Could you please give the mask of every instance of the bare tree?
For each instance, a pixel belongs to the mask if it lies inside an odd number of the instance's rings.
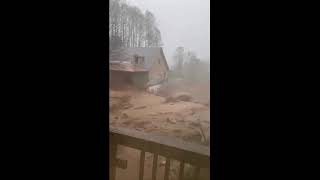
[[[179,75],[181,76],[182,75],[182,71],[184,59],[184,47],[177,47],[174,55],[175,65],[175,72]]]
[[[110,0],[109,19],[109,35],[111,46],[114,47],[122,46],[129,47],[142,47],[161,46],[162,44],[161,37],[161,33],[156,23],[156,19],[154,15],[149,11],[142,13],[138,7],[129,5],[123,0]]]

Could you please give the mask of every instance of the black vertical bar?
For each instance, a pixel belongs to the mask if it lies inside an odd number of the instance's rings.
[[[144,166],[145,156],[145,152],[143,149],[140,154],[140,165],[139,176],[139,180],[143,180],[144,170]]]
[[[158,154],[154,154],[153,161],[152,177],[152,180],[156,180],[156,176],[157,178],[156,174],[157,176],[157,168],[158,162],[157,164],[158,160]]]
[[[169,178],[170,164],[170,159],[168,158],[166,158],[165,171],[164,180],[168,180]]]
[[[184,176],[184,161],[182,161],[180,162],[179,175],[179,180],[183,180]]]

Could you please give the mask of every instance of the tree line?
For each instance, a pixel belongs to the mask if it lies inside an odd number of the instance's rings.
[[[187,50],[186,51],[184,47],[177,47],[173,57],[175,63],[172,72],[173,76],[178,77],[184,78],[186,80],[196,82],[204,81],[208,81],[210,79],[210,75],[209,68],[210,64],[208,62],[204,61],[199,58],[198,57],[195,52]]]
[[[110,0],[109,13],[109,34],[110,46],[111,48],[124,47],[147,47],[162,46],[161,33],[156,23],[156,18],[148,9],[144,14],[138,7],[130,5],[124,0]]]

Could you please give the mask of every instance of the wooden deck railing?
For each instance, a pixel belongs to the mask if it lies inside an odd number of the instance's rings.
[[[116,158],[117,145],[121,145],[137,149],[141,151],[140,154],[139,180],[143,180],[144,170],[145,152],[148,152],[154,154],[153,164],[152,171],[152,180],[156,179],[158,155],[162,156],[166,158],[165,170],[164,179],[168,180],[169,176],[170,160],[176,160],[180,162],[179,175],[179,179],[182,180],[184,175],[184,170],[185,162],[195,167],[194,179],[198,179],[200,171],[200,168],[210,168],[210,152],[209,147],[204,146],[190,143],[178,139],[170,138],[166,138],[158,136],[153,136],[138,131],[120,128],[116,128],[110,127],[109,133],[110,137],[110,152],[109,156],[110,162],[110,179],[115,180],[116,171],[116,167],[126,169],[127,165],[126,160],[121,160]]]

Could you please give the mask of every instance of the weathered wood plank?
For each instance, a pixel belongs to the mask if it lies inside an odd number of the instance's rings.
[[[177,138],[171,137],[169,138],[164,136],[154,135],[150,133],[145,133],[138,131],[130,129],[123,128],[117,127],[118,128],[112,127],[110,127],[109,132],[117,134],[120,134],[137,138],[141,139],[145,141],[155,142],[161,144],[168,146],[173,147],[203,155],[210,156],[210,148],[199,144],[195,144],[184,141]]]
[[[184,161],[182,161],[180,162],[179,175],[179,180],[183,180],[184,176]]]
[[[192,179],[198,180],[199,179],[200,171],[200,167],[196,167],[195,169],[194,178]]]
[[[170,165],[170,159],[168,158],[166,158],[165,169],[164,180],[168,180],[169,179]]]
[[[145,155],[145,151],[142,150],[140,154],[140,163],[139,176],[139,180],[143,180],[144,173],[144,169]]]
[[[157,174],[157,170],[158,162],[157,164],[158,160],[158,154],[155,153],[153,158],[153,162],[152,175],[152,180],[156,180]]]

